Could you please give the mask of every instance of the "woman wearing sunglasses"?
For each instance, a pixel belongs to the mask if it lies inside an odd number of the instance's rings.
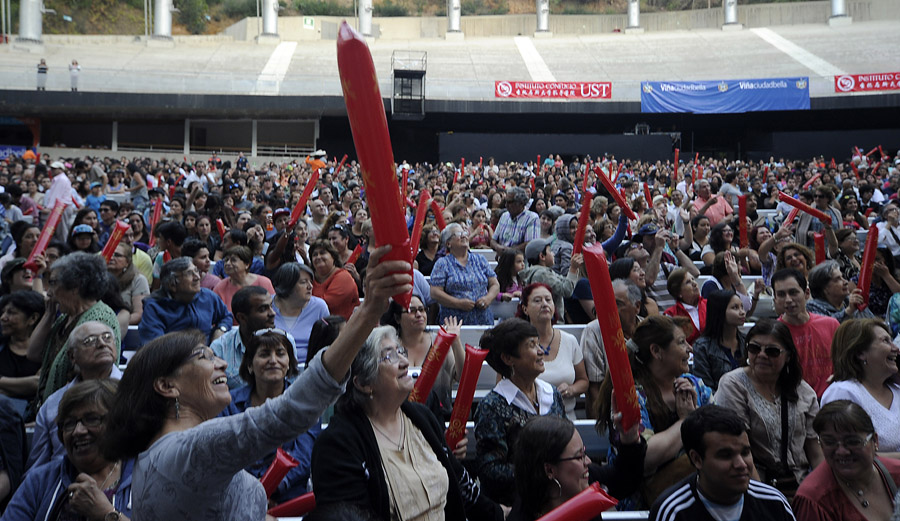
[[[810,427],[819,407],[814,389],[804,381],[796,348],[789,329],[781,322],[763,319],[748,332],[746,348],[749,355],[745,366],[726,373],[720,380],[716,397],[717,404],[737,412],[747,426],[755,465],[761,481],[776,487],[790,499],[811,468],[815,468],[822,460],[822,451],[816,441],[816,435]]]
[[[900,479],[900,460],[876,457],[879,447],[879,437],[869,415],[858,404],[845,400],[838,400],[823,406],[812,424],[818,436],[818,442],[824,455],[824,463],[811,472],[799,489],[793,503],[793,511],[797,521],[870,521],[890,519],[895,510],[896,484]]]

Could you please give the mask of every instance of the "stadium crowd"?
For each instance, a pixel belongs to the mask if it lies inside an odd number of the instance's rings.
[[[834,159],[743,161],[703,158],[650,162],[605,156],[527,161],[396,165],[410,230],[426,189],[432,201],[410,264],[384,258],[391,248],[377,246],[359,165],[316,153],[302,160],[254,165],[245,157],[191,161],[101,157],[57,158],[29,153],[0,162],[0,506],[1,520],[262,519],[267,509],[313,491],[317,507],[308,519],[537,519],[599,481],[625,510],[649,510],[653,520],[709,519],[900,520],[900,379],[897,361],[900,348],[900,161],[879,148]],[[613,313],[613,302],[595,302],[578,239],[605,251],[640,408],[640,423],[624,429],[614,394],[609,368],[597,313]],[[460,337],[463,326],[477,326],[497,383],[472,409],[475,445],[447,446],[444,433],[466,356]],[[424,406],[406,399],[438,339],[438,326],[456,338]],[[598,435],[609,439],[609,452],[593,463],[573,420],[595,418]],[[286,452],[297,463],[267,494],[258,480]],[[291,225],[293,211],[314,171],[319,174],[303,214]],[[55,206],[63,213],[54,234],[41,248],[39,238]],[[878,232],[872,265],[862,259],[870,226]],[[830,217],[792,211],[781,192]],[[410,290],[413,296],[407,310],[388,298]],[[105,260],[99,253],[111,239],[120,241]],[[124,345],[137,350],[126,364]],[[30,447],[24,428],[34,424]]]

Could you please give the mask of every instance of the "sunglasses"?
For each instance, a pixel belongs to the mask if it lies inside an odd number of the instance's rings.
[[[748,343],[747,348],[748,353],[756,355],[762,352],[769,358],[776,358],[782,354],[785,350],[778,346],[774,345],[762,346],[759,344],[750,342],[752,343]]]

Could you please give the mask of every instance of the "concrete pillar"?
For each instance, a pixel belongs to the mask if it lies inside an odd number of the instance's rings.
[[[190,119],[185,118],[184,123],[184,134],[183,153],[185,157],[190,155]]]
[[[278,9],[279,5],[277,0],[262,0],[262,34],[267,35],[278,35]]]
[[[256,157],[258,154],[258,121],[254,119],[251,122],[251,157]]]
[[[118,152],[118,121],[113,121],[112,124],[111,152]]]
[[[640,0],[628,0],[627,9],[627,25],[625,31],[627,33],[642,33],[643,30],[640,26]]]
[[[536,17],[537,19],[535,36],[545,36],[550,35],[549,24],[550,9],[549,0],[536,0]]]
[[[845,0],[831,0],[831,16],[828,22],[830,26],[842,26],[852,24],[852,17],[849,16],[847,12]]]
[[[448,25],[447,32],[460,32],[461,8],[461,4],[460,0],[447,0],[448,16]]]
[[[359,25],[358,30],[360,34],[366,37],[371,37],[372,35],[373,0],[359,0],[358,11]]]
[[[24,42],[42,43],[42,20],[43,4],[42,0],[21,0],[19,14],[19,33],[17,41]]]
[[[162,39],[172,39],[172,0],[155,0],[154,9],[154,15],[153,38]]]
[[[742,25],[738,21],[738,11],[737,0],[723,0],[724,20],[723,30],[737,30],[742,29]]]

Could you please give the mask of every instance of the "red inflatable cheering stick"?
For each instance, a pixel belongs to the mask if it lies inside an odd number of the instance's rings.
[[[749,244],[748,238],[747,219],[747,195],[739,196],[739,232],[740,248],[747,248]]]
[[[121,221],[116,221],[114,228],[108,240],[101,253],[101,256],[108,262],[110,261],[118,245],[124,236],[124,234],[130,227],[130,225]]]
[[[861,291],[864,303],[858,306],[858,310],[863,310],[869,305],[870,288],[873,272],[877,247],[879,230],[874,222],[870,227],[866,239],[866,243],[861,264],[858,282],[858,287]]]
[[[596,167],[595,171],[606,189],[610,194],[618,205],[623,213],[631,220],[637,220],[637,217],[627,203],[624,196],[618,192],[610,179],[603,175],[602,171],[598,171],[600,167]]]
[[[423,364],[421,372],[416,380],[414,388],[409,397],[409,401],[416,402],[424,404],[433,386],[446,358],[451,346],[457,335],[448,333],[441,327],[438,332],[438,336],[437,340],[430,350]]]
[[[782,226],[787,227],[785,226],[790,226],[799,213],[800,210],[797,208],[792,208],[792,209],[788,214],[785,219],[782,225]]]
[[[593,194],[590,192],[584,192],[584,203],[581,208],[581,212],[578,221],[578,227],[574,239],[573,254],[581,253],[583,248],[584,238],[588,224],[588,220],[590,215],[590,210]]]
[[[814,233],[815,257],[815,261],[817,265],[823,263],[826,259],[825,238],[823,233]]]
[[[344,98],[355,146],[361,167],[361,173],[368,200],[369,212],[372,220],[376,248],[388,244],[393,247],[384,260],[402,260],[412,265],[410,241],[404,214],[404,204],[401,198],[394,166],[393,156],[383,100],[378,84],[372,57],[363,38],[346,23],[342,22],[338,31],[337,46],[337,60]],[[409,306],[410,294],[404,293],[392,297],[404,310]],[[412,267],[407,274],[412,278]]]
[[[162,199],[157,199],[154,203],[154,209],[152,213],[149,225],[150,229],[150,233],[149,244],[151,247],[155,245],[156,239],[155,241],[156,233],[155,235],[156,226],[160,219],[163,207],[163,203]]]
[[[264,487],[267,497],[271,497],[289,470],[297,466],[299,462],[280,447],[276,451],[275,458],[260,480]]]
[[[433,212],[435,217],[435,221],[439,229],[439,230],[443,231],[447,226],[446,221],[443,215],[443,210],[435,199],[430,200],[430,207]]]
[[[301,217],[308,201],[312,193],[316,186],[319,176],[318,170],[314,170],[307,183],[296,206],[292,211],[287,229],[292,230]]]
[[[221,241],[222,240],[224,240],[226,232],[224,221],[221,219],[216,219],[216,224],[218,233],[219,233]]]
[[[605,312],[597,314],[607,356],[608,366],[615,392],[617,409],[622,413],[622,429],[627,430],[641,419],[635,386],[618,312]],[[584,248],[584,261],[594,299],[598,309],[613,309],[616,303],[604,250],[600,245]]]
[[[604,511],[608,510],[616,505],[618,501],[603,491],[599,483],[595,482],[584,490],[539,519],[537,521],[588,521],[598,516]]]
[[[778,196],[779,200],[812,216],[817,218],[825,224],[830,225],[832,221],[831,217],[823,212],[808,205],[799,200],[795,199],[784,193],[779,191]]]
[[[36,274],[38,268],[33,259],[38,255],[43,255],[53,236],[63,213],[67,205],[65,201],[57,199],[37,242],[33,248],[24,266],[24,268]]]
[[[411,246],[417,251],[426,215],[429,207],[428,202],[431,196],[427,189],[420,192],[419,203],[416,209],[416,213],[410,242]]]
[[[361,255],[363,251],[363,243],[359,243],[354,249],[348,259],[346,264],[354,264],[358,260]]]
[[[448,428],[445,435],[447,444],[451,451],[455,450],[457,444],[465,435],[465,426],[468,419],[479,375],[484,361],[488,353],[488,349],[481,349],[465,344],[466,355],[462,373]]]
[[[267,513],[274,517],[299,517],[304,516],[312,511],[316,506],[314,492],[309,492],[271,508]]]

